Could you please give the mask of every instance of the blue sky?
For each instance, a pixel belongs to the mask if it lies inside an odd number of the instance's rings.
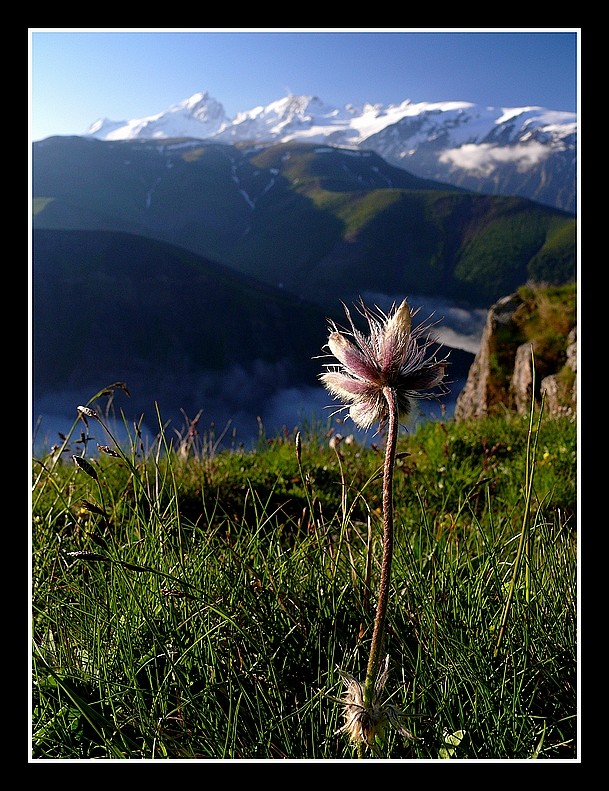
[[[30,139],[39,140],[52,135],[80,135],[100,116],[119,121],[155,114],[197,92],[205,91],[222,103],[228,115],[269,103],[290,94],[316,95],[327,104],[399,103],[409,98],[412,102],[465,101],[499,107],[539,106],[562,111],[578,111],[579,62],[580,34],[577,28],[525,29],[399,29],[132,29],[30,28]]]

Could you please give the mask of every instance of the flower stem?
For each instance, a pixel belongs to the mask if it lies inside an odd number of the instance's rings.
[[[371,707],[380,664],[387,610],[394,539],[393,510],[393,479],[398,429],[398,413],[396,393],[393,387],[383,387],[383,393],[389,406],[389,415],[384,464],[383,487],[383,554],[377,607],[363,696],[364,707]]]

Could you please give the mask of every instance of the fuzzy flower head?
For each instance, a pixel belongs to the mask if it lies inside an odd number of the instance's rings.
[[[349,325],[349,329],[339,329],[334,322],[330,322],[330,333],[327,346],[339,363],[325,364],[326,370],[320,377],[321,382],[334,397],[343,401],[344,406],[339,409],[347,410],[354,423],[364,430],[378,423],[381,429],[388,423],[389,409],[383,390],[388,387],[395,391],[401,421],[412,416],[415,399],[432,398],[447,391],[442,384],[448,364],[447,358],[439,360],[429,354],[430,348],[439,342],[429,333],[432,325],[424,323],[412,328],[412,319],[419,310],[411,311],[406,299],[396,309],[395,303],[387,314],[377,307],[372,310],[361,301],[356,308],[367,321],[369,332],[365,334],[356,328],[348,308],[344,306]],[[436,387],[441,387],[440,393],[432,392]]]
[[[384,668],[377,681],[372,698],[371,704],[367,707],[364,702],[363,686],[358,680],[346,673],[342,674],[345,688],[342,700],[344,723],[337,733],[346,733],[352,743],[374,748],[376,744],[383,742],[388,726],[392,727],[408,740],[419,740],[404,725],[402,721],[405,716],[397,707],[386,701],[381,701],[388,674],[388,656]]]

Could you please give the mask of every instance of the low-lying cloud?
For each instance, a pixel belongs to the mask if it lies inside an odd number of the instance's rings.
[[[489,143],[477,144],[464,144],[458,148],[445,150],[439,155],[439,160],[442,164],[449,165],[452,171],[458,169],[465,170],[476,175],[491,176],[497,168],[513,163],[519,173],[523,173],[538,166],[552,154],[551,149],[534,140],[529,143],[500,147]]]
[[[411,309],[420,309],[414,320],[414,324],[425,323],[433,324],[432,332],[439,342],[456,349],[460,349],[476,354],[479,350],[483,331],[488,313],[486,309],[465,308],[450,301],[431,297],[415,295],[408,295],[407,299]],[[385,312],[389,310],[393,304],[398,304],[404,299],[404,295],[393,296],[378,292],[365,292],[361,295],[365,303],[369,305],[375,305]]]
[[[151,371],[112,372],[107,380],[83,383],[82,387],[65,388],[51,393],[35,394],[32,411],[36,453],[43,453],[61,441],[57,433],[68,435],[78,417],[77,406],[88,403],[91,396],[111,381],[126,381],[131,396],[117,389],[112,406],[113,428],[122,444],[133,436],[133,424],[141,422],[144,447],[150,446],[159,432],[159,418],[165,429],[165,436],[176,440],[185,436],[189,421],[200,415],[197,430],[201,436],[221,438],[220,447],[254,446],[262,432],[267,439],[295,430],[353,434],[361,441],[373,441],[374,431],[363,434],[338,410],[340,406],[313,377],[310,382],[296,376],[292,364],[286,360],[270,361],[254,360],[248,365],[235,365],[228,369],[214,372],[194,370],[187,360],[176,361],[173,370]],[[445,300],[408,295],[409,304],[414,308],[421,307],[414,322],[437,322],[432,331],[442,344],[474,354],[478,351],[487,311],[466,309]],[[450,385],[451,395],[438,401],[416,402],[422,419],[452,415],[456,398],[465,381],[459,380]],[[378,293],[362,293],[366,305],[375,305],[386,311],[404,298],[403,294],[396,296]],[[108,444],[109,440],[100,425],[90,421],[90,431],[94,439],[86,452],[95,453],[97,443]],[[74,441],[79,438],[83,423],[73,432]],[[324,360],[320,359],[317,365],[321,374]],[[102,397],[100,407],[105,408],[106,400]],[[357,322],[357,313],[352,310],[353,319]],[[315,348],[312,354],[323,353]]]

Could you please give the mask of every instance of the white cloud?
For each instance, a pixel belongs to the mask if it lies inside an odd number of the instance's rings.
[[[455,149],[448,149],[442,152],[439,158],[440,163],[450,165],[452,169],[461,169],[471,171],[479,175],[490,176],[498,166],[513,163],[521,173],[537,166],[552,153],[551,148],[537,142],[500,147],[490,144],[467,144]]]

